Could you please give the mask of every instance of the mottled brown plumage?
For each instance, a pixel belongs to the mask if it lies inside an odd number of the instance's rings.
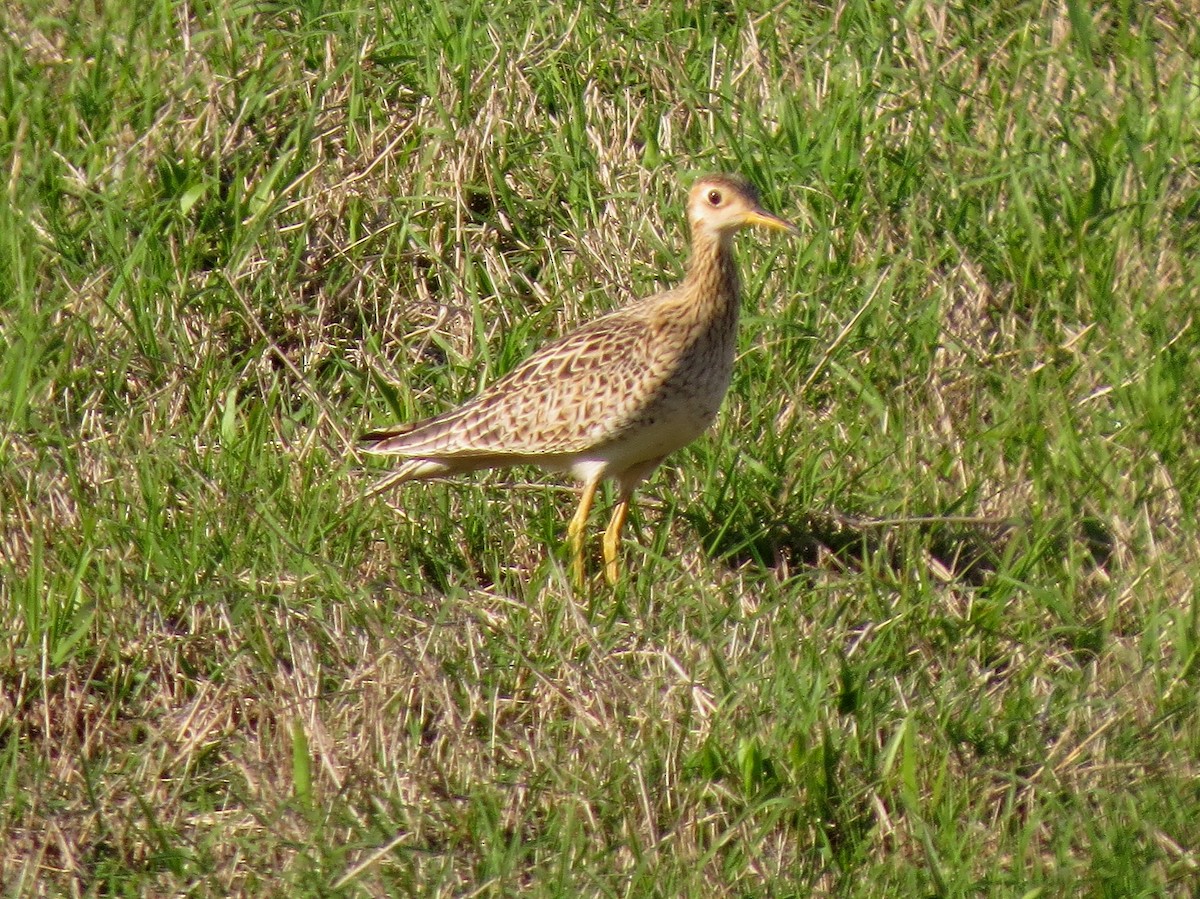
[[[678,287],[635,302],[587,324],[544,346],[465,405],[425,420],[364,435],[360,446],[367,452],[400,456],[405,461],[371,490],[373,494],[405,481],[521,463],[570,473],[584,483],[580,505],[569,527],[575,580],[583,582],[583,532],[598,483],[608,476],[618,481],[619,499],[603,541],[608,580],[618,578],[618,540],[634,490],[672,452],[690,443],[712,423],[728,387],[735,353],[739,300],[739,279],[732,251],[732,235],[746,226],[757,225],[797,233],[793,225],[761,209],[755,190],[741,178],[714,174],[697,180],[689,194],[687,209],[693,250],[685,279]]]

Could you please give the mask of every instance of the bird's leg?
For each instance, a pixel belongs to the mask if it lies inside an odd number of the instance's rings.
[[[610,585],[616,586],[620,573],[619,556],[619,549],[620,537],[627,515],[632,492],[623,492],[614,510],[609,524],[604,534],[603,545],[606,577]]]
[[[585,483],[581,495],[579,506],[568,527],[568,536],[572,559],[572,578],[577,589],[582,589],[584,585],[584,560],[583,555],[584,533],[599,481],[598,477]]]
[[[606,577],[610,585],[616,586],[620,573],[619,552],[621,535],[636,488],[644,480],[660,465],[664,457],[657,457],[638,464],[618,476],[619,486],[619,499],[605,533],[603,543]]]

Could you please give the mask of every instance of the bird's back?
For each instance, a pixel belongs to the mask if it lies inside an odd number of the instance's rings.
[[[689,442],[710,424],[728,385],[736,331],[736,312],[708,322],[682,319],[675,314],[682,287],[632,304],[589,323],[547,345],[462,406],[418,422],[365,435],[361,447],[368,452],[442,461],[452,471],[518,462],[559,461],[555,457],[621,451],[621,444],[641,432],[641,443],[660,456]],[[446,472],[413,473],[408,479]]]

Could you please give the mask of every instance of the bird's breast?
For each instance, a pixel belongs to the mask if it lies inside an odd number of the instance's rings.
[[[621,454],[636,462],[664,456],[694,441],[712,424],[729,387],[736,346],[734,328],[709,329],[689,334],[665,334],[658,343],[672,348],[662,353],[642,373],[645,379],[639,388],[623,393],[629,398],[637,397],[624,411],[618,443],[623,444]]]

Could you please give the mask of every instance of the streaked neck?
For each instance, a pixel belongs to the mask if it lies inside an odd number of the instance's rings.
[[[736,321],[740,289],[739,277],[732,247],[732,234],[710,236],[701,234],[695,237],[686,277],[683,286],[683,293],[688,296],[688,310],[698,318],[713,319],[730,316]]]

